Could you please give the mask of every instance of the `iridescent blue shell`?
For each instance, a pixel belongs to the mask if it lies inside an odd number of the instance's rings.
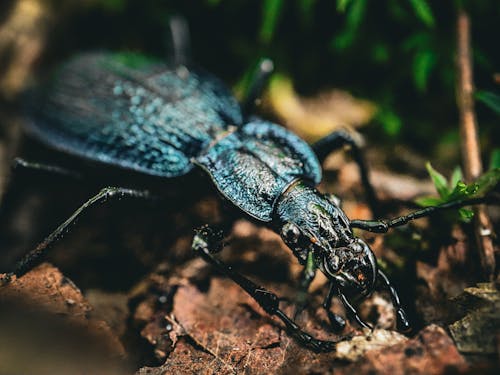
[[[90,53],[75,57],[60,68],[49,83],[33,92],[28,103],[26,128],[31,134],[55,149],[87,159],[155,176],[174,177],[188,173],[195,165],[201,166],[209,174],[222,195],[251,216],[262,221],[271,221],[275,204],[280,195],[294,180],[301,179],[316,185],[321,179],[321,168],[313,152],[305,142],[279,125],[257,120],[244,124],[240,108],[235,99],[217,78],[200,70],[184,66],[172,66],[136,54]]]
[[[241,125],[242,119],[239,105],[223,84],[216,78],[209,74],[182,66],[175,67],[135,54],[91,53],[75,57],[61,67],[55,74],[51,82],[40,90],[31,98],[28,123],[28,130],[49,146],[78,156],[152,175],[171,177],[182,175],[193,169],[189,158],[196,156],[220,133],[225,131],[229,125]]]

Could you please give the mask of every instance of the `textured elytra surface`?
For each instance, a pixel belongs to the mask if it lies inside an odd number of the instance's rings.
[[[305,179],[316,185],[321,179],[321,169],[316,157],[308,145],[296,136],[280,126],[267,122],[253,122],[243,126],[235,132],[225,137],[208,149],[206,153],[197,158],[196,162],[206,169],[223,195],[250,215],[262,221],[271,221],[276,201],[287,187],[296,179]]]
[[[35,92],[28,104],[28,130],[40,139],[53,147],[75,155],[153,175],[172,177],[187,173],[192,167],[190,158],[196,156],[219,134],[225,131],[229,125],[240,125],[242,120],[239,105],[220,81],[209,74],[182,66],[174,67],[132,54],[89,53],[75,57],[56,72],[52,81],[42,89]]]

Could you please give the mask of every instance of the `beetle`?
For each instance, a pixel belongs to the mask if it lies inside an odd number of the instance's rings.
[[[330,311],[332,298],[336,296],[341,300],[348,314],[362,326],[369,327],[359,316],[351,301],[367,298],[379,283],[390,292],[399,329],[408,330],[410,325],[397,293],[384,273],[378,268],[375,256],[367,243],[353,234],[353,227],[379,233],[441,210],[480,202],[479,200],[459,201],[427,208],[390,220],[349,220],[335,197],[320,192],[315,188],[321,180],[321,164],[329,153],[346,145],[350,146],[372,207],[376,211],[376,196],[369,182],[367,170],[359,146],[348,133],[341,131],[334,132],[310,146],[293,133],[277,124],[248,115],[255,99],[270,73],[272,64],[268,59],[261,62],[250,95],[241,107],[218,78],[187,62],[185,27],[177,25],[174,29],[174,58],[172,63],[165,63],[139,54],[98,52],[80,54],[63,64],[50,83],[33,92],[26,116],[26,130],[45,144],[59,151],[103,164],[163,178],[182,176],[199,167],[206,172],[222,196],[248,217],[269,227],[278,233],[304,267],[302,288],[305,292],[318,268],[329,280],[329,289],[323,304],[333,327],[342,328],[346,321]],[[267,313],[280,319],[290,333],[303,345],[317,351],[333,350],[336,342],[316,339],[304,331],[279,308],[279,297],[238,273],[213,255],[222,248],[221,234],[206,226],[196,231],[191,247],[205,260],[239,284]],[[21,276],[40,260],[52,243],[59,239],[80,214],[96,204],[114,197],[152,198],[151,192],[119,187],[106,187],[88,200],[32,251],[20,260],[13,272],[4,277],[5,284],[12,275]]]

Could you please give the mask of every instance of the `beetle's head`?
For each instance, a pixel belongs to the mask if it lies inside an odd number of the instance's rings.
[[[288,193],[278,207],[282,225],[280,229],[281,236],[285,243],[290,247],[301,263],[306,263],[308,254],[312,253],[315,264],[342,292],[353,297],[366,297],[374,288],[377,276],[377,265],[375,257],[369,246],[361,239],[354,237],[350,228],[349,221],[343,211],[327,197],[312,189],[300,185]]]
[[[306,264],[311,254],[316,267],[320,269],[330,281],[330,291],[334,290],[336,295],[340,297],[346,308],[355,311],[348,301],[367,297],[374,290],[377,279],[381,281],[389,291],[397,309],[396,314],[398,326],[401,330],[408,330],[410,325],[405,312],[400,305],[398,295],[383,272],[378,269],[375,256],[369,246],[361,239],[355,237],[350,228],[350,222],[339,206],[327,196],[323,195],[316,190],[299,182],[287,189],[278,202],[276,211],[280,225],[278,230],[283,240],[292,250],[294,254],[302,264]]]
[[[318,262],[318,266],[329,279],[334,280],[339,287],[345,294],[353,296],[367,296],[373,291],[376,281],[378,269],[376,260],[372,251],[364,241],[356,237],[352,242],[341,248],[337,248],[323,256],[321,262]]]

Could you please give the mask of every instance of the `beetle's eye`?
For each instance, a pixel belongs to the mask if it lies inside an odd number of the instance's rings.
[[[325,259],[324,265],[326,270],[332,275],[333,275],[339,270],[340,266],[340,261],[339,256],[338,256],[334,254],[329,254]]]
[[[300,231],[298,227],[295,224],[291,223],[287,223],[282,227],[281,234],[281,235],[284,241],[288,244],[294,244],[298,242],[300,235]]]

